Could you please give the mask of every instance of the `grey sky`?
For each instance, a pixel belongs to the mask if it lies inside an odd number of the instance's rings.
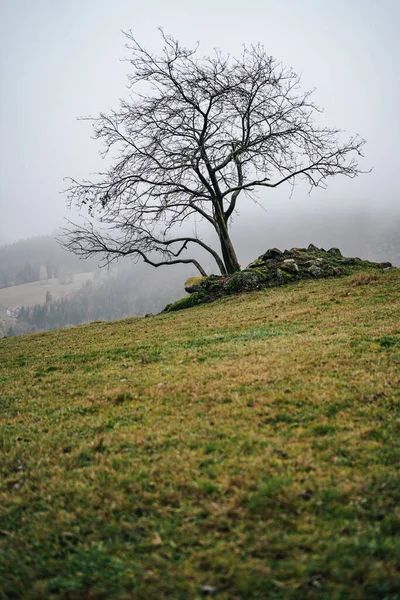
[[[67,214],[64,197],[59,194],[63,187],[62,176],[82,177],[101,168],[97,144],[90,140],[90,125],[77,121],[78,115],[87,115],[110,109],[125,92],[125,75],[129,65],[118,60],[126,55],[121,29],[131,29],[139,40],[150,49],[160,49],[159,25],[189,47],[199,41],[205,54],[217,47],[235,54],[243,43],[263,43],[267,52],[302,74],[304,88],[317,88],[314,100],[325,109],[324,122],[361,135],[367,139],[365,167],[374,166],[374,172],[357,179],[332,181],[327,192],[317,190],[310,198],[300,189],[289,202],[306,210],[327,210],[339,204],[343,208],[362,206],[373,211],[399,210],[396,176],[399,160],[400,121],[398,117],[400,36],[400,3],[396,0],[337,0],[333,2],[326,0],[205,0],[201,2],[144,0],[0,0],[0,242],[47,232],[60,225]],[[267,198],[274,210],[288,210],[286,191]]]

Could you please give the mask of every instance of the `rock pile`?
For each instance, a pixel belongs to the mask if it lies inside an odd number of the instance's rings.
[[[326,251],[311,244],[306,248],[293,248],[289,250],[281,251],[276,248],[269,249],[262,255],[247,266],[244,270],[228,276],[193,277],[187,280],[184,288],[190,295],[166,307],[165,311],[173,311],[212,301],[222,296],[266,288],[306,279],[337,277],[350,274],[358,270],[387,269],[392,267],[391,263],[375,263],[357,258],[348,258],[343,256],[338,248],[332,248]]]

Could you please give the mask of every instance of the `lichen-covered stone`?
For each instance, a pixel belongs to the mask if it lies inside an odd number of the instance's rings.
[[[323,272],[321,268],[314,264],[307,269],[307,270],[313,277],[318,278],[322,277],[323,276]]]
[[[260,287],[261,280],[259,275],[257,272],[247,271],[246,270],[241,272],[236,273],[228,278],[225,284],[224,289],[229,292],[234,292],[247,291],[254,290]]]
[[[276,270],[277,284],[280,285],[286,282],[284,281],[290,278],[286,272],[279,268]]]
[[[226,276],[211,275],[211,276],[204,278],[201,284],[201,289],[209,293],[215,293],[221,291],[226,281]]]
[[[295,260],[296,259],[291,258],[289,259],[285,259],[282,264],[281,269],[292,274],[296,274],[299,273],[299,267]]]
[[[341,250],[340,252],[339,248],[333,247],[327,251],[327,253],[336,257],[342,257]]]
[[[269,249],[259,258],[265,261],[268,260],[273,260],[281,258],[283,254],[280,250],[276,248],[271,248],[273,249]]]
[[[264,266],[268,265],[271,261],[275,261],[283,258],[284,253],[277,248],[272,248],[267,250],[264,254],[260,256],[254,261],[247,266],[247,269],[251,269],[256,268],[260,266]]]
[[[184,286],[185,290],[189,293],[197,292],[201,290],[202,289],[201,285],[205,278],[206,277],[198,276],[194,276],[196,277],[191,277],[187,279]]]

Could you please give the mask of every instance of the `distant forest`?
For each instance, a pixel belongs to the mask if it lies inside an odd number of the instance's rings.
[[[41,280],[45,286],[45,279],[57,278],[61,286],[71,280],[75,274],[83,272],[95,272],[94,280],[84,284],[81,289],[59,298],[53,298],[50,292],[47,292],[45,302],[38,304],[27,303],[26,305],[13,306],[12,316],[7,317],[3,306],[3,317],[0,316],[0,337],[19,335],[24,333],[37,332],[90,322],[96,320],[108,320],[121,319],[127,316],[158,312],[167,304],[183,295],[183,283],[187,277],[194,273],[190,269],[177,267],[161,271],[144,264],[135,264],[130,260],[121,261],[110,268],[98,269],[99,259],[83,260],[63,250],[52,236],[40,236],[0,247],[0,288],[7,288],[16,285],[31,283]]]
[[[179,275],[177,269],[172,279],[164,270],[164,279],[154,278],[154,269],[145,265],[128,265],[123,268],[117,269],[106,277],[87,282],[81,289],[64,298],[54,300],[48,292],[45,303],[21,307],[16,320],[5,333],[7,336],[31,332],[48,330],[100,320],[110,320],[121,319],[128,316],[159,312],[171,301],[180,297],[184,294],[182,283],[187,275],[181,271]]]
[[[34,282],[42,279],[62,277],[71,274],[95,270],[98,261],[84,261],[61,248],[52,235],[31,238],[0,247],[0,289],[16,285]]]

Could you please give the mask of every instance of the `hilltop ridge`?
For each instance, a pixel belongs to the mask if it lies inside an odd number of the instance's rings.
[[[275,287],[304,280],[340,277],[363,271],[386,270],[393,268],[391,262],[383,262],[377,263],[355,257],[344,257],[339,249],[335,247],[328,250],[311,244],[306,248],[294,248],[282,251],[277,248],[270,248],[250,264],[243,270],[230,275],[212,275],[208,277],[190,277],[185,284],[185,289],[190,295],[165,307],[164,312],[170,312],[213,301],[221,297],[246,292]]]

